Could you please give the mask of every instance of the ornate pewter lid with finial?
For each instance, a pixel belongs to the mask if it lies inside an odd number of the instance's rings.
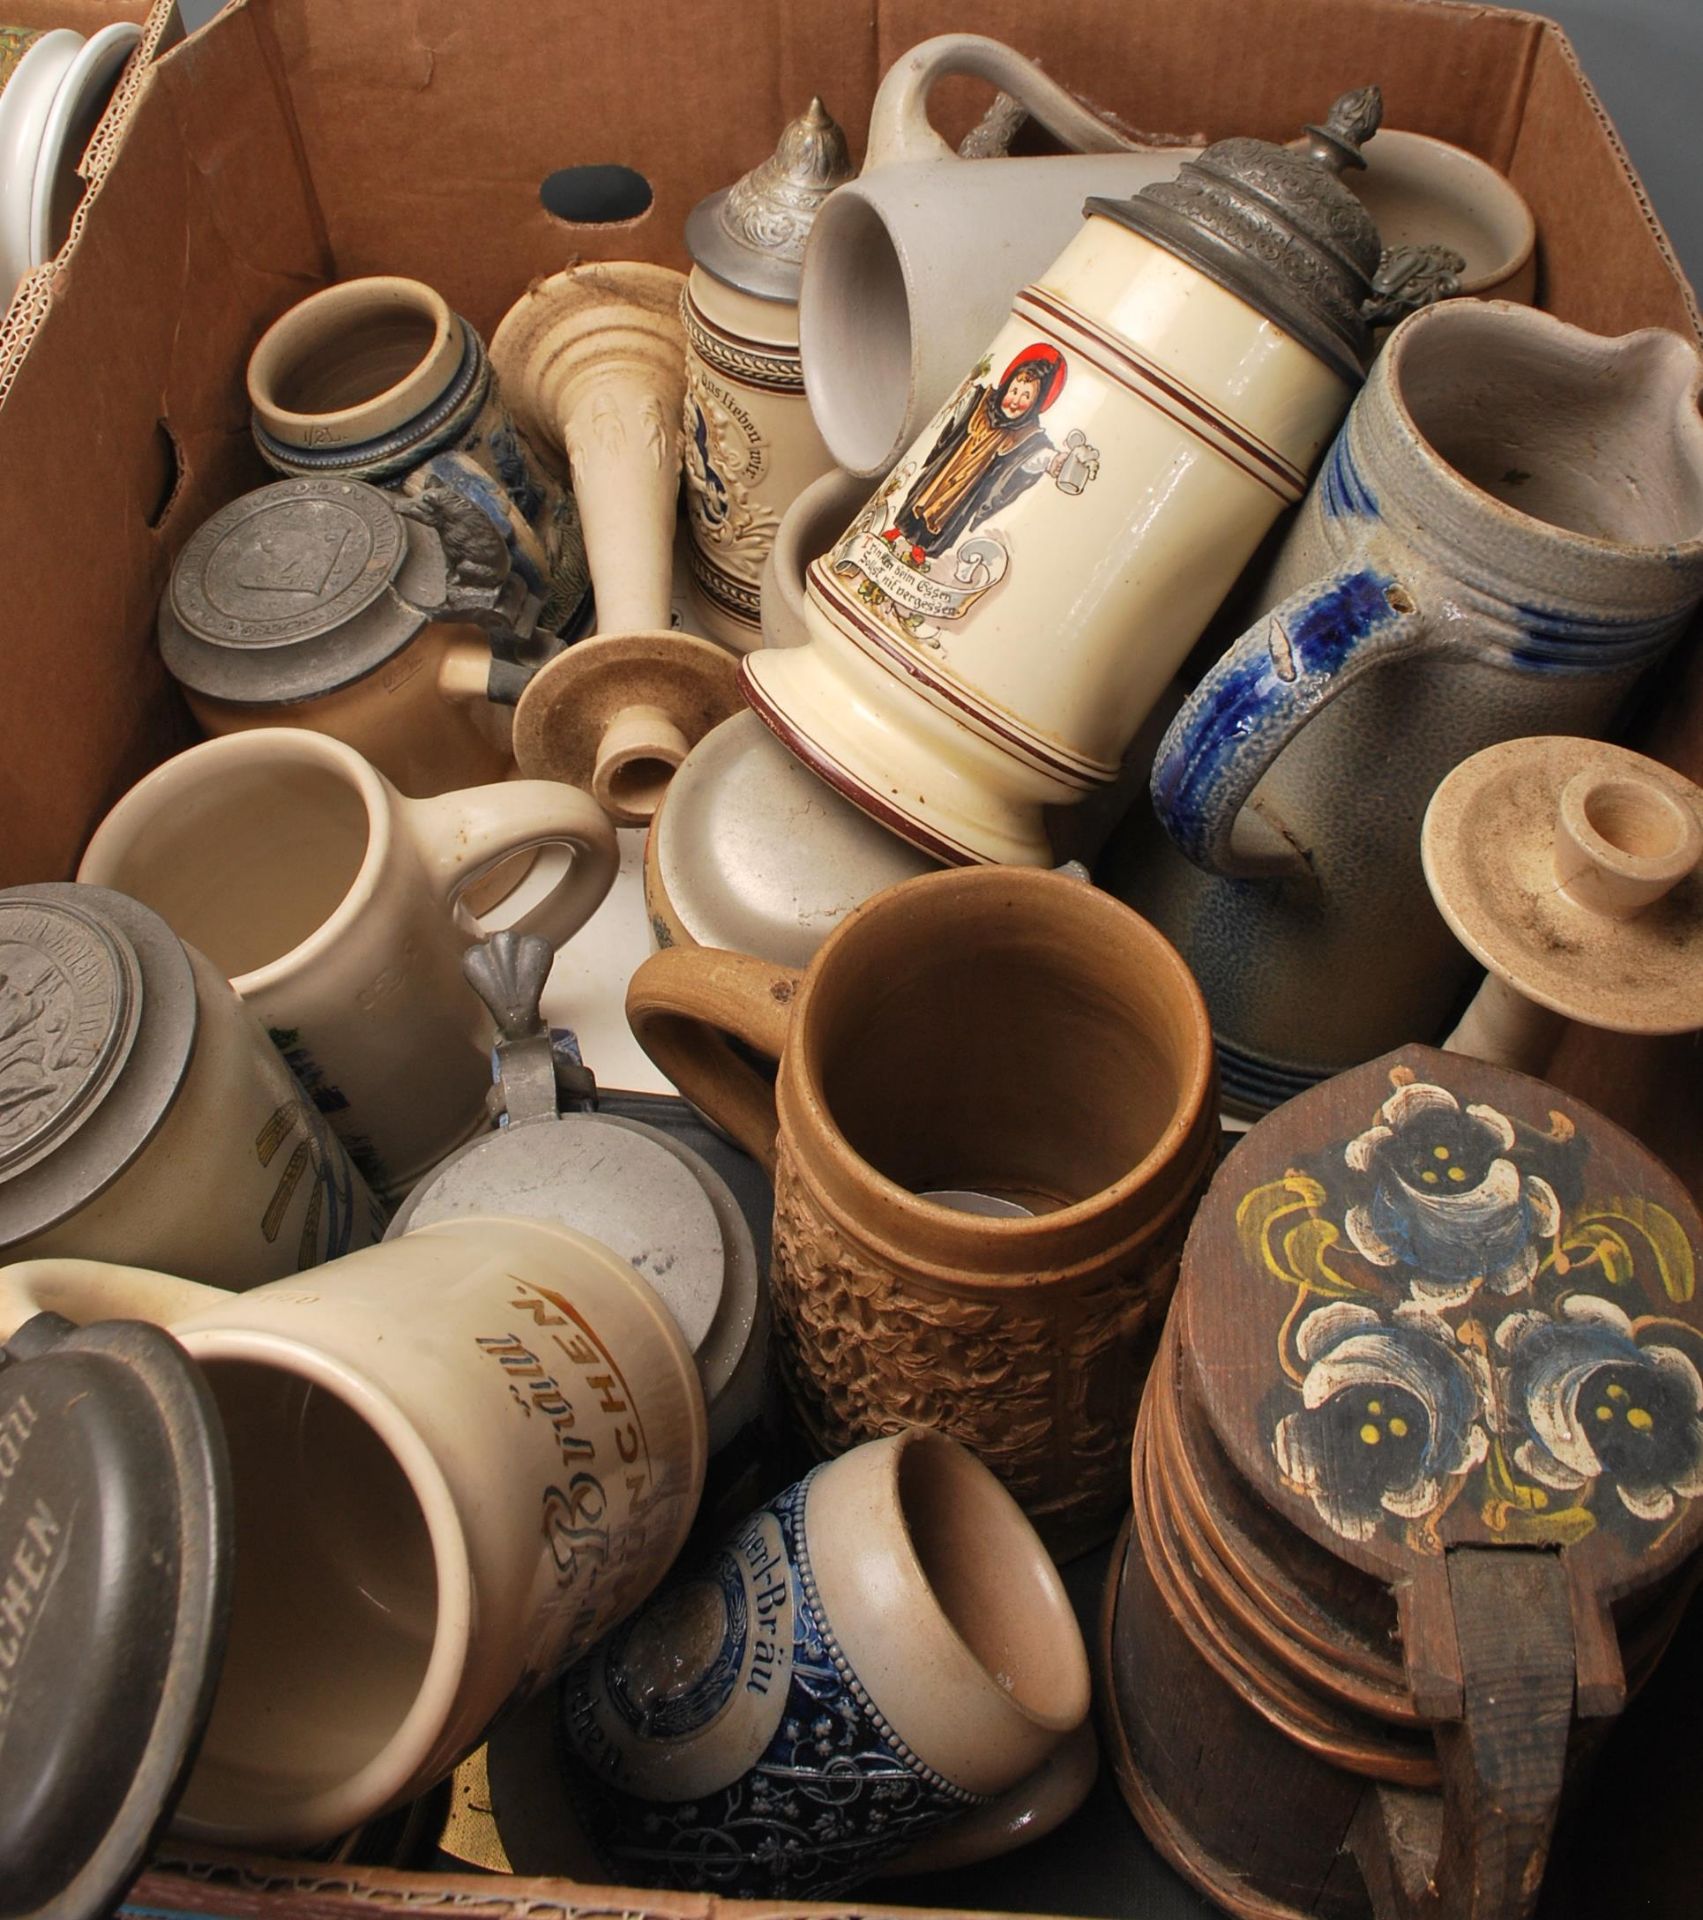
[[[181,684],[204,697],[246,705],[273,705],[308,699],[361,679],[388,661],[432,621],[473,624],[490,634],[493,658],[489,698],[514,702],[538,663],[560,643],[535,629],[539,605],[511,566],[503,537],[477,506],[446,484],[430,481],[417,498],[399,499],[363,482],[319,475],[282,480],[237,498],[202,524],[179,553],[157,619],[158,640],[166,667]]]
[[[844,132],[826,111],[820,99],[813,96],[805,113],[787,124],[773,153],[729,188],[710,195],[693,209],[685,224],[686,246],[699,266],[730,287],[759,298],[792,303],[798,299],[804,249],[814,218],[827,195],[854,175]]]
[[[1308,124],[1306,142],[1289,148],[1251,137],[1225,138],[1183,164],[1176,180],[1150,185],[1128,199],[1090,198],[1084,210],[1116,221],[1178,256],[1277,324],[1353,383],[1360,383],[1373,351],[1372,327],[1389,324],[1412,306],[1451,290],[1446,272],[1415,272],[1411,249],[1387,263],[1372,219],[1340,178],[1345,169],[1365,167],[1360,149],[1376,132],[1382,117],[1382,93],[1370,85],[1339,96],[1322,126]]]

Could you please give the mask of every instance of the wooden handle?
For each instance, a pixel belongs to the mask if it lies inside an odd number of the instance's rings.
[[[1560,1799],[1574,1704],[1576,1659],[1568,1576],[1560,1555],[1534,1549],[1466,1547],[1447,1555],[1448,1583],[1464,1684],[1461,1717],[1436,1729],[1444,1787],[1440,1812],[1435,1797],[1380,1789],[1367,1795],[1349,1836],[1381,1920],[1524,1920],[1537,1903]]]
[[[703,948],[672,948],[651,956],[633,975],[625,1002],[629,1023],[643,1050],[688,1100],[732,1136],[773,1176],[778,1122],[773,1087],[729,1047],[728,1035],[777,1062],[785,1045],[792,1003],[803,977],[799,971],[742,954]]]

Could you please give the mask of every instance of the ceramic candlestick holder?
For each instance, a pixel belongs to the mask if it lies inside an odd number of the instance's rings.
[[[1703,1026],[1703,790],[1658,762],[1608,743],[1558,736],[1520,739],[1488,748],[1465,761],[1439,787],[1424,818],[1421,853],[1433,900],[1456,937],[1488,969],[1485,982],[1445,1044],[1450,1051],[1541,1073],[1567,1020],[1615,1032],[1670,1035]]]
[[[696,739],[740,706],[730,658],[713,645],[670,630],[673,550],[681,465],[680,429],[685,387],[680,273],[640,263],[582,266],[551,277],[528,291],[502,321],[492,343],[492,359],[525,429],[566,450],[578,497],[598,614],[598,637],[555,662],[561,672],[537,677],[515,713],[515,753],[523,773],[586,785],[617,823],[639,824],[650,818],[671,774]]]

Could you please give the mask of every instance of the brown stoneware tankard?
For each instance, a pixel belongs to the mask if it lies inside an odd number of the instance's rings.
[[[1173,1285],[1183,1232],[1215,1158],[1217,1127],[1210,1033],[1199,991],[1175,951],[1140,918],[1100,891],[1060,873],[994,867],[925,874],[879,893],[846,917],[803,972],[749,956],[698,948],[657,953],[633,976],[626,1007],[639,1042],[684,1094],[760,1159],[776,1181],[772,1291],[785,1381],[807,1435],[824,1455],[914,1423],[939,1429],[973,1449],[1007,1484],[1057,1555],[1108,1536],[1127,1497],[1122,1464],[1153,1335]],[[728,1035],[781,1063],[774,1088],[725,1043]]]
[[[1410,1046],[1308,1091],[1257,1125],[1223,1165],[1191,1229],[1175,1303],[1143,1401],[1133,1452],[1134,1521],[1107,1588],[1102,1647],[1107,1743],[1123,1793],[1158,1851],[1229,1913],[1266,1920],[1523,1920],[1537,1904],[1564,1794],[1628,1696],[1654,1669],[1694,1583],[1703,1508],[1703,1305],[1695,1295],[1703,1223],[1676,1178],[1616,1126],[1543,1082],[1458,1055]]]

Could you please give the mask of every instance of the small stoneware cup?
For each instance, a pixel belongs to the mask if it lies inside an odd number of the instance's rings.
[[[965,1862],[1039,1836],[1073,1811],[1094,1779],[1092,1738],[1082,1767],[1070,1738],[1083,1728],[1089,1701],[1088,1659],[1065,1590],[1040,1540],[1010,1496],[970,1453],[937,1434],[914,1428],[846,1452],[750,1515],[707,1561],[629,1620],[563,1680],[559,1707],[571,1798],[610,1880],[785,1899],[835,1896],[877,1872],[930,1865],[931,1842]]]
[[[563,944],[607,894],[618,860],[613,831],[589,795],[552,782],[514,781],[418,800],[406,799],[351,747],[306,729],[256,729],[204,743],[166,762],[130,791],[95,832],[78,875],[140,898],[232,978],[375,1185],[384,1193],[411,1183],[483,1124],[491,1026],[460,976],[461,952],[479,930],[456,906],[462,891],[508,855],[551,844],[571,847],[573,861],[515,925]]]
[[[451,1770],[499,1710],[586,1649],[650,1593],[686,1538],[707,1460],[703,1403],[695,1367],[674,1322],[636,1270],[597,1242],[545,1221],[482,1218],[442,1223],[352,1255],[313,1274],[234,1295],[156,1272],[83,1260],[35,1260],[0,1270],[0,1325],[8,1335],[40,1311],[82,1323],[120,1317],[163,1324],[204,1370],[229,1445],[235,1548],[229,1630],[210,1723],[176,1813],[177,1830],[204,1842],[285,1848],[320,1843],[423,1791]]]
[[[1214,1160],[1217,1136],[1210,1037],[1198,990],[1173,949],[1144,922],[1095,889],[1059,873],[994,868],[929,873],[883,891],[846,917],[802,973],[766,960],[699,948],[657,953],[633,977],[626,1006],[636,1037],[683,1094],[770,1168],[777,1185],[772,1280],[783,1374],[807,1433],[824,1454],[913,1423],[935,1427],[968,1444],[1006,1482],[1056,1552],[1080,1548],[1109,1533],[1128,1492],[1122,1466],[1152,1330],[1170,1292],[1187,1217]],[[728,1033],[781,1063],[773,1088],[725,1044]]]
[[[799,337],[805,387],[818,430],[835,462],[869,479],[884,475],[947,398],[960,375],[999,328],[1015,292],[1050,263],[1078,230],[1085,197],[1126,194],[1171,176],[1190,149],[1139,147],[1013,50],[983,35],[947,33],[919,44],[890,68],[873,104],[863,172],[823,204],[806,250],[799,300]],[[927,100],[935,83],[948,73],[971,75],[1000,87],[1072,151],[1064,156],[961,160],[927,120]]]
[[[201,1281],[240,1290],[283,1277],[370,1244],[384,1229],[379,1207],[345,1150],[220,969],[178,939],[160,917],[136,901],[95,886],[57,882],[0,891],[0,1260],[56,1255],[144,1260]]]
[[[402,485],[423,474],[453,489],[491,519],[508,544],[515,571],[540,602],[539,625],[548,632],[577,631],[589,616],[589,574],[574,495],[560,472],[517,427],[499,388],[480,335],[428,285],[396,276],[368,276],[335,284],[297,303],[278,318],[257,343],[246,370],[255,440],[266,461],[285,476],[358,478],[382,485]]]
[[[1457,276],[1460,295],[1530,304],[1536,292],[1537,264],[1536,229],[1530,207],[1505,175],[1472,153],[1433,136],[1386,127],[1367,151],[1365,172],[1350,176],[1347,184],[1371,216],[1387,251],[1422,244],[1441,245],[1464,262]]]

